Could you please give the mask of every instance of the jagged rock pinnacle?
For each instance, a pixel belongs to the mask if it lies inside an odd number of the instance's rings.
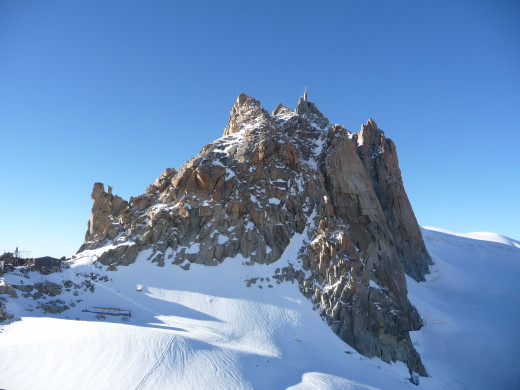
[[[325,129],[329,124],[328,120],[317,108],[314,103],[307,100],[307,94],[305,91],[304,98],[300,97],[297,105],[295,111],[298,115],[302,116],[312,123],[316,125],[321,129]]]
[[[243,93],[241,93],[238,97],[230,113],[230,117],[227,125],[224,131],[224,136],[240,131],[247,122],[254,117],[269,119],[269,115],[267,111],[261,107],[260,101],[257,100]]]

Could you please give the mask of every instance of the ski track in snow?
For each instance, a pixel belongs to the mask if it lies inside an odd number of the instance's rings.
[[[157,361],[154,365],[143,378],[135,388],[135,390],[139,390],[158,367],[162,364],[165,359],[167,354],[172,348],[172,346],[175,340],[176,340],[176,336],[172,335],[168,343]]]

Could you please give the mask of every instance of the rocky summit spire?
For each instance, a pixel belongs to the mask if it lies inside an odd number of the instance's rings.
[[[243,93],[241,93],[238,97],[230,113],[230,117],[227,125],[224,131],[224,136],[240,131],[246,123],[247,124],[253,118],[263,119],[264,121],[268,121],[270,116],[266,110],[262,108],[259,101]]]
[[[302,116],[310,122],[315,125],[320,129],[324,129],[328,127],[329,123],[328,119],[318,110],[314,103],[307,101],[307,91],[305,86],[304,98],[300,97],[297,105],[295,111],[298,115]]]

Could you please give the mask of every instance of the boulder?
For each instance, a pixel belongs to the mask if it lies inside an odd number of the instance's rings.
[[[3,283],[5,284],[0,284],[0,294],[4,294],[8,295],[12,298],[18,298],[18,296],[14,288],[14,286],[7,284]]]

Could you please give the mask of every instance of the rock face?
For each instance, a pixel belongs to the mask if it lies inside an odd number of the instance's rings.
[[[91,198],[94,202],[85,238],[85,241],[92,240],[103,240],[107,237],[111,239],[115,238],[118,226],[117,219],[123,211],[127,209],[129,203],[117,196],[112,195],[112,188],[108,186],[108,194],[104,189],[104,185],[101,183],[95,183],[91,196]]]
[[[353,138],[357,141],[359,156],[370,179],[384,213],[387,225],[393,235],[400,259],[406,273],[417,281],[424,281],[424,276],[428,271],[428,266],[432,261],[425,247],[419,227],[405,191],[399,167],[395,145],[391,140],[385,138],[383,131],[379,129],[374,120],[370,119]]]
[[[6,284],[2,281],[0,284],[0,295],[4,295],[4,294],[12,298],[18,298],[18,296],[13,286],[8,284]],[[13,318],[13,316],[9,314],[5,311],[5,306],[4,301],[7,299],[3,297],[0,297],[0,323],[9,319]]]
[[[12,298],[18,298],[18,296],[13,286],[6,284],[0,284],[0,295],[3,294],[9,295]]]
[[[0,323],[10,318],[11,318],[11,316],[5,312],[5,306],[2,300],[0,300]]]
[[[301,96],[295,109],[295,113],[303,117],[308,120],[310,124],[316,126],[321,129],[325,129],[329,124],[329,122],[317,108],[314,103],[307,101],[305,96],[305,98],[303,98]]]
[[[112,268],[133,263],[139,252],[151,248],[149,260],[161,267],[170,262],[188,269],[190,263],[213,265],[240,255],[252,263],[272,263],[277,261],[292,240],[303,235],[299,252],[273,279],[297,281],[303,294],[314,302],[315,307],[339,337],[367,356],[377,356],[388,362],[402,360],[412,371],[426,376],[426,372],[407,332],[421,328],[419,314],[408,300],[404,271],[417,280],[424,279],[430,259],[402,183],[394,145],[371,120],[356,134],[349,133],[343,126],[330,124],[313,103],[301,98],[295,110],[279,105],[271,115],[254,98],[241,94],[234,105],[223,137],[208,145],[177,171],[168,168],[144,194],[127,202],[105,190],[102,184],[96,182],[92,195],[94,204],[82,250],[106,247],[97,261]]]

